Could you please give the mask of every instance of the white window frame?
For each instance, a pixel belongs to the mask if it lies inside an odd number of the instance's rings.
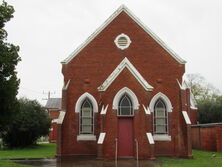
[[[158,98],[154,106],[153,119],[153,133],[156,135],[168,135],[169,133],[168,118],[168,114],[167,110],[166,105],[163,99],[159,98],[159,100]],[[156,122],[155,118],[156,120],[156,113],[155,108],[157,101],[158,101],[161,100],[162,102],[163,104],[164,102],[165,108],[166,112],[165,110],[166,115],[165,118],[167,119],[166,124],[165,126],[167,130],[166,129],[166,133],[162,134],[160,133],[156,133],[156,129],[155,131],[156,126],[157,126],[155,122]]]
[[[138,110],[139,108],[139,103],[137,97],[133,91],[126,87],[125,87],[121,89],[120,89],[115,96],[113,100],[113,104],[112,108],[115,110],[118,110],[119,102],[123,95],[126,94],[130,97],[132,103],[133,109],[134,110]]]
[[[173,112],[173,108],[170,100],[166,95],[160,92],[158,93],[154,96],[153,97],[150,102],[149,107],[149,108],[151,112],[152,114],[153,112],[153,137],[155,141],[171,141],[171,136],[169,134],[170,131],[169,126],[169,116],[168,112]],[[164,100],[162,101],[165,103],[167,112],[167,125],[168,133],[166,134],[155,134],[154,131],[154,107],[158,99]]]
[[[77,136],[77,141],[96,141],[95,130],[95,122],[94,117],[95,119],[95,113],[98,113],[98,105],[96,100],[90,93],[86,92],[80,96],[76,103],[75,108],[75,113],[79,113],[79,125],[78,123],[79,129],[79,134]],[[81,112],[80,114],[82,104],[87,97],[90,101],[93,107],[93,125],[94,125],[93,129],[93,133],[91,134],[81,134],[80,131],[80,116]]]
[[[118,108],[117,115],[120,116],[134,116],[134,112],[132,99],[130,97],[127,93],[124,93],[120,99],[119,100]],[[129,115],[121,115],[120,110],[121,106],[120,105],[121,100],[124,98],[123,96],[127,96],[129,99],[131,104],[130,109],[131,107],[131,114]]]
[[[90,100],[91,99],[85,98],[86,99],[82,102],[81,109],[79,116],[79,134],[82,135],[90,135],[94,134],[94,125],[95,127],[94,122],[94,117],[93,106]],[[92,109],[91,113],[92,111],[91,116],[92,122],[91,126],[92,130],[91,133],[83,133],[81,129],[82,129],[82,122],[81,124],[83,116],[82,117],[83,112],[82,114],[83,110],[82,112],[83,105],[86,100],[90,103],[90,108]]]

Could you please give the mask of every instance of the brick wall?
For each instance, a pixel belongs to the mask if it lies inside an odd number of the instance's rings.
[[[98,140],[99,133],[103,130],[107,133],[103,146],[103,157],[108,158],[114,158],[115,148],[115,139],[118,133],[118,124],[117,111],[112,109],[112,104],[114,97],[118,91],[124,87],[127,87],[135,93],[139,101],[140,105],[139,109],[135,111],[135,115],[133,119],[134,133],[134,137],[138,140],[139,146],[139,157],[144,159],[150,157],[150,153],[148,141],[146,136],[146,132],[153,132],[153,114],[149,115],[145,115],[142,105],[148,106],[152,97],[160,92],[164,93],[171,101],[173,108],[173,112],[169,114],[169,133],[173,140],[166,142],[160,141],[155,143],[155,155],[160,156],[187,156],[188,148],[184,143],[187,143],[187,133],[186,128],[181,112],[181,103],[180,88],[177,81],[182,82],[182,77],[185,71],[185,65],[179,63],[149,35],[125,13],[123,12],[118,16],[92,41],[67,64],[63,64],[62,70],[64,77],[64,82],[70,81],[69,87],[63,94],[62,107],[66,112],[63,124],[59,128],[59,133],[58,155],[70,156],[73,155],[97,155],[97,141],[77,141],[77,136],[79,133],[79,114],[75,112],[75,105],[77,100],[83,93],[88,92],[93,95],[97,102],[99,107],[99,113],[103,105],[109,105],[105,119],[103,129],[101,129],[101,117],[96,112],[95,117],[95,134]],[[104,93],[96,90],[126,56],[148,83],[154,87],[153,91],[146,91],[130,72],[125,68]],[[130,38],[132,42],[129,48],[123,51],[117,48],[114,43],[114,39],[121,33],[127,34]]]
[[[208,151],[218,151],[222,152],[222,124],[203,124],[199,125],[196,125],[192,126],[191,130],[192,142],[192,148],[195,149],[203,150]]]
[[[57,137],[57,123],[52,120],[57,119],[58,119],[59,115],[59,113],[60,109],[48,109],[49,116],[53,122],[51,124],[49,135],[49,142],[55,142]]]

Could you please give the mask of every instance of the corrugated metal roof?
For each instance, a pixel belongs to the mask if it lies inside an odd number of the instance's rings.
[[[61,98],[49,98],[47,101],[46,105],[45,106],[46,108],[51,109],[60,109],[61,107]]]

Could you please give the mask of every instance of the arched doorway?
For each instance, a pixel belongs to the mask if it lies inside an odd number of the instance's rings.
[[[128,158],[133,157],[134,153],[133,146],[133,118],[134,114],[133,105],[129,95],[125,93],[126,94],[123,94],[119,101],[118,110],[118,157],[123,158]]]

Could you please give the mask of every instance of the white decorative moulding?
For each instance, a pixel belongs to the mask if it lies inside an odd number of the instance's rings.
[[[155,144],[153,137],[151,133],[146,133],[149,143],[150,144]]]
[[[102,109],[100,114],[102,115],[106,115],[107,110],[109,105],[107,104],[105,108],[103,104]]]
[[[154,134],[153,137],[154,141],[171,141],[171,136],[170,136],[167,134],[160,135],[156,134]]]
[[[183,116],[187,125],[190,125],[191,123],[189,116],[186,111],[182,111]]]
[[[100,133],[99,138],[97,142],[97,144],[103,144],[105,137],[106,133]]]
[[[138,81],[144,88],[147,91],[152,91],[153,89],[153,88],[142,76],[139,72],[127,58],[125,57],[115,69],[108,77],[103,83],[103,84],[98,87],[98,90],[101,91],[106,91],[106,90],[111,84],[118,76],[123,70],[125,68],[127,68],[131,73]]]
[[[115,38],[114,42],[119,49],[123,50],[129,47],[132,41],[130,39],[126,34],[123,33],[119,35]]]
[[[77,141],[96,141],[96,136],[91,134],[81,134],[77,136]]]
[[[149,107],[150,106],[146,107],[143,105],[143,106],[145,113],[145,114],[150,115],[151,113]]]

